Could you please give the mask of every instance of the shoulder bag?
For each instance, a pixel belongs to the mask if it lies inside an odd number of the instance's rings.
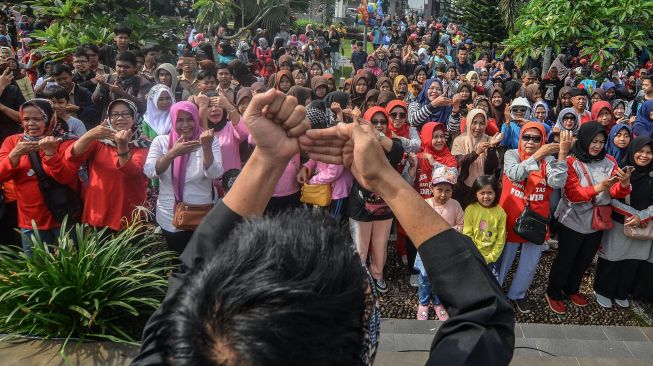
[[[61,223],[67,215],[68,217],[68,224],[81,222],[82,212],[82,201],[78,193],[66,185],[60,183],[45,173],[42,167],[40,158],[37,152],[31,152],[28,157],[32,167],[38,180],[38,184],[45,203],[48,209],[57,221]]]
[[[653,240],[653,223],[649,223],[644,229],[638,226],[634,227],[624,225],[624,235],[627,237],[639,240]],[[625,203],[630,206],[630,194],[625,199]]]
[[[210,184],[212,196],[212,202],[209,204],[190,204],[183,202],[177,202],[175,199],[175,205],[172,225],[179,230],[186,231],[194,231],[199,225],[203,219],[212,209],[214,205],[213,201],[215,200],[215,191],[211,180]],[[172,162],[170,167],[171,171],[171,176],[172,178],[173,164]]]
[[[331,205],[331,193],[332,193],[330,184],[310,184],[304,183],[301,190],[300,202],[317,206],[324,207]]]
[[[538,245],[542,245],[546,239],[546,235],[548,231],[548,226],[550,219],[542,216],[530,208],[528,197],[531,192],[527,192],[526,186],[528,179],[524,180],[524,200],[526,201],[526,205],[524,211],[517,219],[513,229],[516,234],[530,242]],[[544,162],[544,174],[546,177],[546,162]]]
[[[592,229],[598,231],[605,230],[609,230],[613,228],[612,216],[612,210],[610,205],[596,205],[596,197],[592,197],[593,210],[592,223],[591,225]],[[591,185],[594,185],[590,175],[589,175],[584,163],[580,161],[578,161],[581,167],[586,178]]]

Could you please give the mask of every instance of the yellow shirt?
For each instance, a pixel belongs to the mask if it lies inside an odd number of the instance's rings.
[[[503,250],[505,244],[506,234],[506,212],[498,205],[491,208],[486,208],[482,206],[477,202],[470,205],[465,209],[464,216],[464,220],[463,233],[471,238],[487,263],[495,263],[499,258]]]

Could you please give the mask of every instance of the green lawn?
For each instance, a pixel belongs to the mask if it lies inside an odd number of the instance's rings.
[[[342,75],[347,79],[351,75],[351,71],[352,71],[351,67],[344,67],[339,71],[335,72],[334,76],[336,79],[337,83],[339,79]],[[351,56],[351,39],[344,39],[344,47],[345,55],[349,60]],[[371,42],[367,42],[367,53],[370,54],[373,52],[373,47]]]

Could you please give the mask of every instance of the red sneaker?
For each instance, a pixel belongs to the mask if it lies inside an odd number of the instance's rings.
[[[587,300],[584,296],[579,293],[569,295],[568,296],[571,302],[575,305],[579,307],[584,307],[588,305],[588,301]]]
[[[566,306],[563,300],[556,300],[549,298],[547,294],[545,294],[545,298],[550,308],[554,313],[561,314],[566,314]]]

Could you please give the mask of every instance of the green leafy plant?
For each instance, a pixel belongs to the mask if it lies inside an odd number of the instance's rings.
[[[56,253],[51,245],[42,241],[37,230],[32,237],[33,255],[29,258],[19,248],[0,246],[0,332],[14,336],[29,335],[47,338],[65,338],[62,351],[71,337],[82,340],[99,339],[134,344],[134,324],[157,308],[165,293],[167,286],[165,274],[172,270],[174,254],[166,251],[150,254],[158,243],[140,220],[135,220],[122,231],[114,235],[79,224],[68,230],[64,222]],[[73,232],[76,236],[77,248],[72,238]]]
[[[515,24],[514,31],[504,43],[507,52],[513,52],[517,62],[524,62],[527,57],[539,58],[547,47],[551,47],[555,54],[560,53],[562,47],[575,43],[580,49],[581,57],[586,57],[590,63],[600,69],[612,65],[624,66],[636,57],[637,52],[653,44],[648,30],[653,27],[653,2],[646,0],[583,0],[579,1],[555,0],[533,0],[523,7]]]

